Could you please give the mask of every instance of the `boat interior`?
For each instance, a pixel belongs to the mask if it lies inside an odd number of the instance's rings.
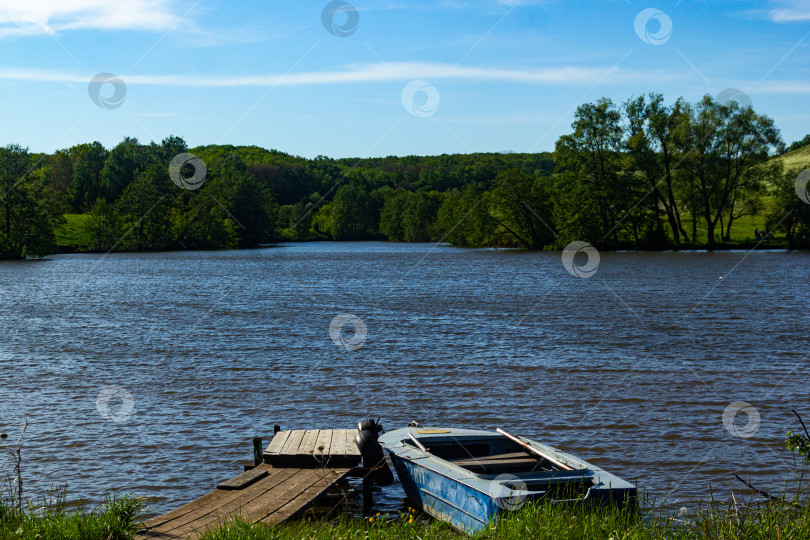
[[[525,449],[517,443],[504,437],[494,437],[487,439],[478,439],[466,441],[462,438],[442,438],[432,437],[420,440],[431,454],[478,475],[487,476],[506,474],[538,473],[558,471],[567,472],[556,464]],[[416,446],[412,441],[405,439],[404,443]]]

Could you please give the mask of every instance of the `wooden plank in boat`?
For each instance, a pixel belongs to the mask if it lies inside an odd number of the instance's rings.
[[[539,461],[539,459],[525,452],[514,452],[516,453],[499,454],[487,456],[475,457],[471,457],[453,460],[447,460],[457,464],[460,462],[494,462],[506,460],[523,459],[529,459],[535,461]]]

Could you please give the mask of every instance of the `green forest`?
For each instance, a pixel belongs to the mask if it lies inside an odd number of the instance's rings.
[[[680,99],[668,105],[660,94],[648,94],[618,104],[606,99],[578,106],[570,132],[556,142],[554,153],[486,153],[358,159],[303,158],[257,147],[213,145],[190,148],[180,136],[146,144],[129,137],[110,149],[95,141],[47,154],[37,154],[12,144],[0,149],[0,259],[41,257],[56,252],[102,252],[249,248],[284,241],[337,240],[381,240],[411,242],[442,242],[465,247],[502,246],[534,250],[559,249],[577,239],[606,250],[716,249],[747,246],[810,248],[810,206],[796,194],[796,177],[810,166],[810,135],[787,147],[772,119],[734,101],[720,103],[708,95],[696,104]],[[171,177],[170,162],[186,151],[202,159],[204,171],[186,164],[178,173],[183,178],[202,173],[205,179],[189,190]]]

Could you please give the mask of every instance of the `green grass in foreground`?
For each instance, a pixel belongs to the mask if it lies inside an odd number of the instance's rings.
[[[89,511],[80,508],[76,511],[67,510],[60,495],[55,503],[32,506],[20,513],[15,509],[0,503],[0,539],[37,540],[125,540],[132,539],[139,528],[144,509],[143,498],[126,496],[121,498],[110,497],[100,506]]]
[[[560,538],[632,540],[661,539],[791,539],[810,538],[810,506],[772,502],[752,502],[741,504],[706,503],[693,514],[644,517],[636,511],[615,508],[557,504],[540,502],[528,505],[519,512],[508,514],[476,535],[475,539],[556,539]],[[440,540],[467,538],[446,524],[420,515],[406,513],[398,515],[379,515],[371,519],[343,517],[327,520],[306,519],[279,526],[253,525],[237,518],[229,520],[202,535],[199,540],[257,540],[408,539],[416,538]],[[109,498],[103,505],[90,511],[67,512],[62,505],[32,508],[21,515],[8,507],[0,505],[0,539],[121,540],[133,538],[141,523],[143,512],[143,500],[135,497]]]
[[[775,503],[729,509],[724,505],[714,504],[690,517],[661,517],[653,519],[644,519],[636,512],[612,508],[540,503],[525,508],[519,512],[508,515],[474,536],[479,539],[560,539],[565,538],[588,539],[685,539],[690,538],[766,539],[810,538],[810,511],[807,506],[797,508]],[[349,539],[457,539],[467,537],[443,523],[436,522],[428,518],[419,518],[413,521],[399,516],[380,516],[373,522],[356,519],[341,519],[323,522],[302,521],[278,527],[251,525],[239,520],[232,520],[203,535],[200,540],[288,540],[305,538],[314,540]]]

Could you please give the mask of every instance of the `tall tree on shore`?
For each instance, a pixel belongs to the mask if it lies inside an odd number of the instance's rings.
[[[708,237],[706,246],[711,250],[717,246],[716,231],[720,225],[721,238],[725,236],[722,220],[727,218],[728,232],[736,217],[735,210],[740,199],[747,197],[746,192],[759,189],[761,179],[756,176],[746,176],[747,170],[768,160],[773,150],[778,149],[782,142],[779,132],[771,118],[757,114],[751,107],[742,107],[736,100],[722,105],[707,95],[696,106],[688,108],[688,113],[678,130],[679,151],[682,155],[680,173],[686,176],[687,183],[695,186],[695,197],[699,200],[702,217],[706,224]]]
[[[70,184],[74,174],[73,165],[70,156],[67,150],[58,150],[50,157],[48,165],[48,186],[58,195],[62,197],[66,196]]]
[[[53,192],[47,189],[44,175],[42,170],[35,171],[28,151],[17,145],[9,145],[0,149],[0,259],[22,259],[28,256],[43,256],[54,250],[54,230],[64,222],[61,215],[62,209],[55,199]]]
[[[626,145],[635,167],[644,175],[650,186],[655,203],[653,207],[655,213],[656,227],[660,227],[659,204],[663,207],[675,244],[680,245],[681,237],[688,238],[688,234],[683,227],[675,193],[674,180],[674,171],[678,164],[676,131],[683,120],[687,109],[686,104],[681,98],[671,106],[665,106],[663,95],[652,93],[646,97],[642,96],[630,100],[623,105],[628,122],[628,134]]]
[[[232,154],[220,160],[208,171],[211,178],[203,189],[202,195],[209,193],[227,210],[228,217],[238,226],[238,247],[246,248],[273,241],[276,237],[276,228],[278,217],[278,208],[269,190],[261,186],[239,156]]]
[[[122,141],[111,150],[101,173],[101,195],[110,203],[114,203],[120,196],[129,184],[148,166],[146,149],[140,145],[138,139],[133,137],[127,137]]]
[[[485,200],[485,194],[479,186],[470,185],[461,190],[454,189],[444,195],[443,201],[438,210],[435,226],[439,239],[458,246],[471,247],[479,247],[488,244],[493,238],[496,225],[490,217]]]
[[[379,217],[382,204],[360,187],[353,183],[341,186],[337,191],[333,201],[328,204],[329,210],[323,208],[324,212],[328,212],[331,218],[331,236],[337,240],[358,240],[371,239],[377,237],[379,226]]]
[[[519,245],[527,249],[540,250],[554,241],[556,234],[553,228],[550,191],[547,186],[544,179],[539,179],[519,169],[510,169],[499,174],[494,183],[493,189],[487,193],[486,200],[490,219],[502,228],[505,235],[512,238]]]
[[[74,211],[81,212],[88,211],[95,203],[102,191],[101,184],[101,175],[107,158],[108,152],[100,142],[95,142],[72,147],[69,151],[73,161],[73,176],[68,189],[68,194],[70,202]]]
[[[400,242],[405,240],[405,236],[403,228],[403,215],[409,196],[410,192],[404,189],[397,189],[395,190],[389,190],[383,194],[384,203],[381,211],[379,229],[380,233],[386,237],[389,241]]]
[[[559,173],[555,187],[555,216],[563,242],[581,240],[605,246],[619,245],[619,213],[627,208],[618,203],[614,196],[622,169],[623,131],[621,124],[621,114],[610,99],[600,99],[597,103],[580,105],[576,111],[572,134],[561,136],[556,145]]]
[[[170,224],[170,212],[171,194],[170,189],[175,187],[169,175],[168,168],[160,165],[152,165],[127,186],[115,205],[116,211],[121,220],[121,229],[124,235],[121,244],[126,249],[136,251],[144,251],[166,249],[171,245]]]

